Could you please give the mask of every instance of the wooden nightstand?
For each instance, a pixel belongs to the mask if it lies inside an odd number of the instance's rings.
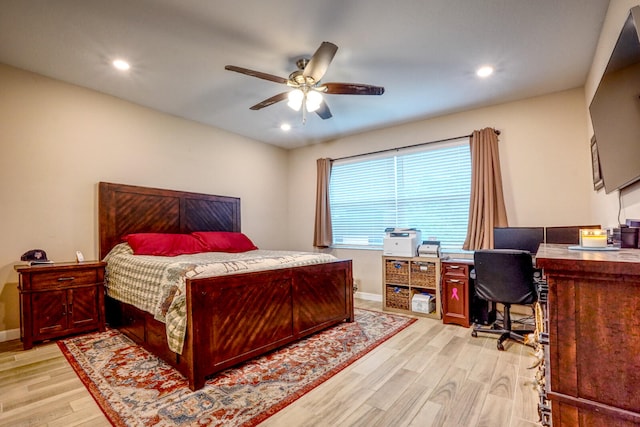
[[[21,336],[25,350],[32,348],[33,343],[63,336],[94,330],[105,331],[104,292],[104,281],[105,263],[97,261],[79,263],[75,262],[33,266],[18,265],[14,266],[19,276],[19,283],[21,323]]]

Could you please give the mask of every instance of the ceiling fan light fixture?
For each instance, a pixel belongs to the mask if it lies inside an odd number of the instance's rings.
[[[296,111],[302,111],[303,123],[304,125],[308,113],[314,112],[323,120],[329,119],[333,116],[322,94],[343,95],[381,95],[385,92],[383,87],[352,83],[320,83],[338,48],[335,44],[324,41],[310,59],[302,58],[296,62],[298,69],[285,78],[270,74],[232,65],[226,65],[224,69],[269,81],[286,85],[292,89],[279,93],[250,107],[250,110],[258,110],[288,99],[288,107]]]
[[[306,104],[305,104],[307,111],[312,112],[316,111],[320,106],[323,100],[322,95],[316,91],[312,90],[307,93],[306,98]]]
[[[494,68],[490,66],[481,66],[476,72],[477,76],[484,78],[488,77],[493,74],[494,70]]]
[[[299,89],[295,89],[291,91],[290,91],[288,95],[288,100],[289,98],[288,105],[289,107],[296,111],[299,111],[302,106],[303,101],[305,96],[304,95],[303,91]]]
[[[122,59],[116,59],[112,61],[112,65],[117,69],[122,71],[126,71],[130,69],[130,66],[128,62]]]

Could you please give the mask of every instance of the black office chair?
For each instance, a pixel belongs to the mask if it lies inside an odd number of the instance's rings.
[[[524,344],[524,337],[534,331],[530,330],[513,330],[510,309],[512,304],[532,305],[538,298],[537,291],[539,279],[539,273],[534,269],[531,254],[527,251],[504,249],[494,249],[490,250],[477,250],[474,254],[475,286],[475,292],[478,297],[491,303],[495,311],[495,303],[501,303],[504,307],[502,321],[498,320],[488,327],[474,324],[472,334],[475,338],[479,332],[500,334],[497,344],[498,350],[504,350],[503,342],[508,339],[512,339]]]

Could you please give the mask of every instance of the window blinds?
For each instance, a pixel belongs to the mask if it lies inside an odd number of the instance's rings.
[[[382,248],[385,227],[414,227],[422,231],[422,240],[433,239],[441,241],[442,248],[449,249],[461,248],[466,236],[470,193],[471,169],[468,137],[451,142],[428,144],[418,148],[402,149],[394,152],[334,161],[331,174],[330,195],[334,246],[365,247]]]

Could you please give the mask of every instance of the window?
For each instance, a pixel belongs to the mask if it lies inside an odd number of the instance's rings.
[[[429,144],[423,146],[335,161],[332,166],[330,185],[330,196],[333,236],[333,246],[382,248],[386,227],[413,227],[421,230],[423,240],[434,238],[440,241],[443,249],[461,249],[466,237],[471,183],[471,163],[468,137],[450,142]]]

